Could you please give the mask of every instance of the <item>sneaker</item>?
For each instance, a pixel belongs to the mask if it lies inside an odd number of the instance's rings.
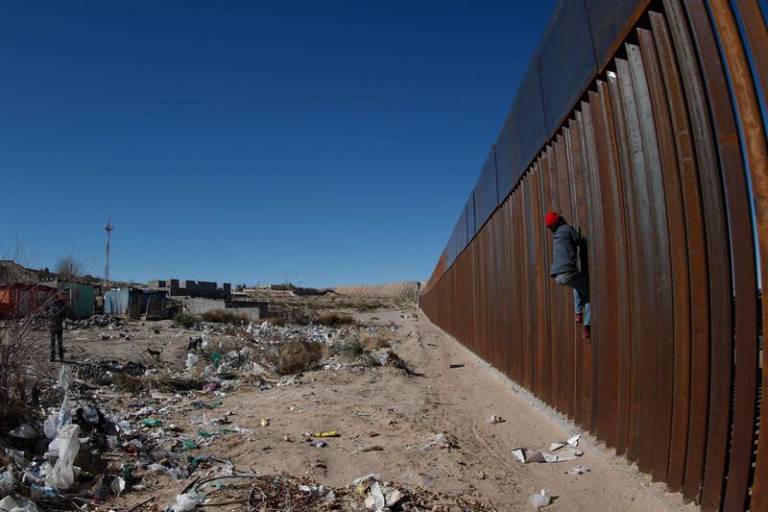
[[[582,337],[585,339],[591,339],[591,326],[589,325],[585,325],[583,329],[583,333]]]
[[[575,323],[577,323],[578,324],[583,322],[583,314],[581,313],[575,313],[574,317]]]

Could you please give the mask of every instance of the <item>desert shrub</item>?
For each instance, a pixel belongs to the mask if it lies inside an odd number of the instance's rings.
[[[31,332],[34,326],[43,324],[46,320],[48,310],[53,304],[54,297],[50,297],[37,310],[22,318],[0,320],[0,432],[5,432],[24,422],[35,418],[38,410],[37,401],[40,391],[39,372],[34,369],[36,360],[32,351],[33,344]]]
[[[199,379],[181,377],[161,376],[134,376],[127,374],[117,374],[114,379],[115,386],[118,390],[135,393],[152,390],[157,390],[170,393],[183,391],[202,390],[206,381]]]
[[[387,348],[391,347],[391,343],[386,337],[379,335],[372,335],[364,334],[361,343],[365,350],[378,350],[383,348]]]
[[[192,328],[201,320],[196,316],[186,312],[178,312],[174,317],[174,321],[176,325],[186,328]]]
[[[346,325],[357,325],[357,321],[353,317],[349,315],[336,313],[326,313],[316,318],[314,323],[330,327],[340,327]]]
[[[276,368],[277,373],[281,375],[288,375],[308,370],[312,368],[323,357],[323,348],[321,344],[304,341],[286,343],[279,348],[278,357]]]
[[[365,349],[359,341],[355,340],[350,340],[337,345],[334,349],[335,353],[344,359],[352,361],[360,359],[365,353]]]
[[[217,309],[202,313],[200,316],[205,321],[215,323],[223,323],[235,325],[243,325],[248,323],[249,319],[246,315],[222,309]]]

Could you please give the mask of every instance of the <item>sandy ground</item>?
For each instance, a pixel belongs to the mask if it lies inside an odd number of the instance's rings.
[[[385,479],[488,502],[501,511],[531,510],[527,496],[543,487],[557,497],[547,511],[694,511],[694,505],[684,505],[679,494],[670,494],[588,436],[582,437],[583,456],[574,461],[556,464],[522,464],[513,457],[512,450],[517,447],[546,448],[551,442],[564,440],[579,430],[514,386],[431,323],[419,310],[375,311],[356,315],[364,321],[393,322],[397,325],[395,352],[423,377],[411,376],[395,368],[373,368],[342,371],[322,370],[305,373],[298,383],[263,391],[247,386],[222,398],[222,407],[204,412],[188,407],[191,397],[173,398],[178,407],[164,420],[196,433],[211,417],[230,410],[230,421],[247,432],[221,437],[192,453],[204,453],[231,460],[237,469],[265,474],[285,472],[298,476],[309,476],[327,485],[346,486],[356,477],[376,472]],[[166,323],[131,324],[120,332],[127,332],[131,340],[117,339],[117,332],[99,328],[65,334],[69,359],[111,359],[155,362],[145,348],[163,349],[161,360],[168,364],[183,364],[188,334]],[[129,506],[154,495],[158,505],[169,504],[187,483],[159,477],[145,479],[146,489],[120,498],[118,505]],[[304,432],[337,430],[342,437],[327,439],[328,447],[318,449],[301,441]],[[429,444],[437,432],[446,432],[457,447],[445,450]],[[592,472],[576,477],[565,472],[579,463],[588,466]],[[488,424],[485,420],[493,414],[507,419],[504,423]],[[451,363],[464,363],[464,368],[450,369]],[[40,351],[45,353],[47,341],[40,340]],[[269,418],[269,426],[260,426],[261,418]]]

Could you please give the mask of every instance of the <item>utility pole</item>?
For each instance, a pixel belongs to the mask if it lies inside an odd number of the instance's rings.
[[[111,232],[115,229],[111,223],[111,219],[110,218],[104,228],[106,232],[106,253],[105,274],[105,278],[104,289],[108,288],[110,279],[110,252]]]

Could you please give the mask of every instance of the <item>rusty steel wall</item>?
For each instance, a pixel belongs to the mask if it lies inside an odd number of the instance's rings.
[[[554,21],[547,32],[593,30],[575,60],[568,60],[567,48],[546,42],[534,57],[530,74],[545,73],[543,82],[527,77],[491,153],[495,153],[498,205],[491,207],[493,185],[488,163],[458,222],[460,234],[453,236],[420,297],[421,306],[431,320],[495,367],[662,482],[706,510],[768,510],[768,404],[761,389],[768,378],[768,357],[761,347],[762,327],[768,318],[768,304],[761,300],[760,276],[768,276],[768,146],[765,115],[768,95],[768,37],[766,4],[758,0],[660,0],[656,2],[611,2],[612,10],[598,9],[602,1],[586,0],[586,18],[574,17],[575,2],[559,9],[556,17],[567,11],[570,22]],[[552,238],[542,219],[548,210],[558,210],[587,239],[593,320],[591,340],[583,339],[574,321],[572,293],[549,278]],[[557,55],[592,78],[582,91],[579,77],[569,89],[555,79]],[[514,115],[543,111],[532,135]],[[573,103],[563,116],[558,113],[564,99]],[[528,154],[534,141],[541,145],[531,159]]]

